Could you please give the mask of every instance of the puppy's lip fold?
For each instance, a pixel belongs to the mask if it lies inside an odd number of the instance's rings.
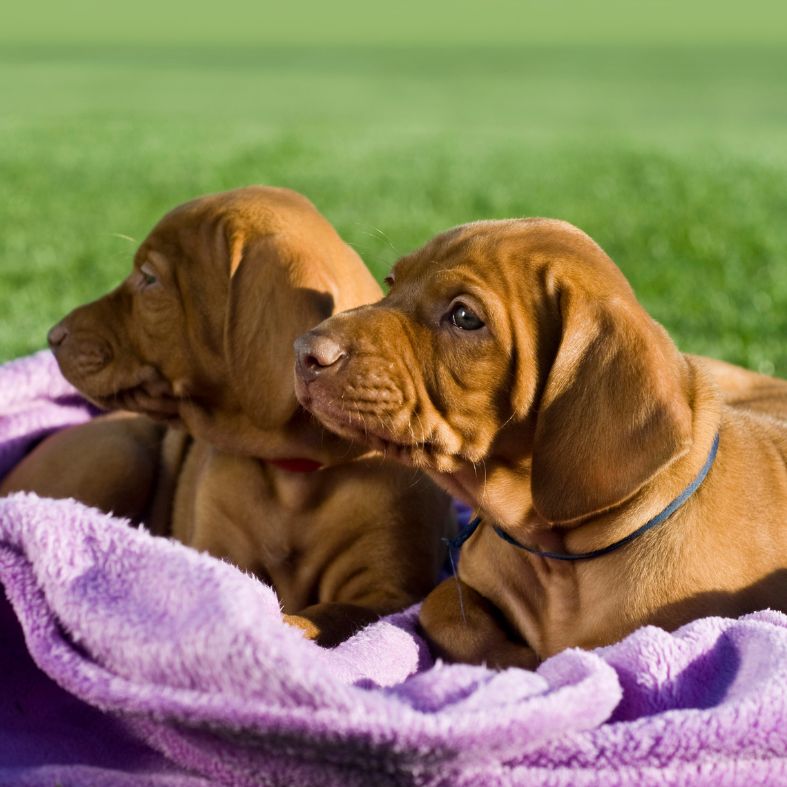
[[[394,378],[389,375],[387,367],[393,367],[392,359],[354,347],[342,338],[318,329],[299,338],[295,343],[295,394],[302,407],[314,415],[325,427],[341,436],[406,463],[424,468],[453,465],[460,461],[426,430],[413,407],[414,391],[406,376]],[[370,356],[374,362],[371,368],[366,368]]]
[[[456,460],[441,450],[436,442],[424,439],[418,440],[415,435],[405,436],[385,429],[383,420],[373,412],[356,410],[346,407],[344,402],[319,395],[311,396],[306,384],[296,384],[296,394],[302,406],[314,415],[329,429],[346,438],[368,446],[390,458],[392,457],[406,463],[424,467],[442,465]]]
[[[120,389],[113,394],[92,397],[97,404],[105,409],[123,409],[143,414],[158,420],[178,419],[181,399],[172,396],[162,395],[152,395],[146,390],[144,384],[128,388]]]
[[[183,398],[175,394],[169,381],[153,366],[146,365],[128,380],[108,386],[102,386],[91,392],[85,391],[85,395],[100,407],[107,410],[124,409],[144,414],[154,419],[167,421],[178,420],[180,404]]]

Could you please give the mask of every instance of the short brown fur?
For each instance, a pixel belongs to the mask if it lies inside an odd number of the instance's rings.
[[[303,354],[312,341],[333,342],[345,355],[334,371],[297,382],[298,398],[332,430],[429,472],[445,489],[469,502],[483,522],[462,548],[457,580],[445,580],[424,602],[420,620],[436,651],[448,659],[530,667],[565,647],[608,645],[644,623],[673,629],[702,614],[736,615],[767,606],[787,611],[787,382],[709,359],[680,353],[664,330],[642,308],[620,270],[590,237],[563,221],[532,219],[474,223],[442,234],[393,266],[391,293],[379,303],[334,316],[298,341]],[[643,537],[604,557],[571,563],[533,556],[501,540],[492,526],[535,548],[574,554],[599,549],[627,536],[667,506],[699,474],[719,433],[718,456],[702,486],[677,513]],[[463,329],[455,324],[457,305],[468,308],[484,323],[481,328]],[[363,408],[350,395],[360,379],[367,381]]]
[[[71,497],[147,524],[155,531],[226,559],[274,584],[289,622],[323,644],[333,645],[369,621],[419,600],[434,586],[443,552],[441,538],[453,525],[448,498],[424,474],[366,453],[326,431],[296,403],[293,384],[293,339],[334,312],[377,300],[382,292],[359,258],[305,197],[285,189],[253,187],[197,199],[173,210],[162,219],[136,252],[132,274],[112,293],[71,313],[50,335],[62,373],[94,403],[119,412],[55,434],[38,446],[3,482],[0,494],[26,489],[46,496]],[[292,472],[270,462],[295,458],[322,464],[316,472]]]

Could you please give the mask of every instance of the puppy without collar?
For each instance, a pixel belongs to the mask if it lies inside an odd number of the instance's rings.
[[[285,189],[251,187],[195,199],[166,214],[139,247],[129,276],[111,293],[70,313],[48,336],[62,372],[84,395],[103,408],[123,411],[56,434],[44,442],[3,481],[2,493],[23,489],[49,496],[68,496],[148,524],[151,529],[228,560],[274,584],[289,622],[323,644],[334,644],[368,622],[420,600],[434,586],[452,521],[448,497],[421,473],[374,456],[325,430],[295,400],[293,340],[334,312],[377,300],[382,292],[357,255],[305,197]]]

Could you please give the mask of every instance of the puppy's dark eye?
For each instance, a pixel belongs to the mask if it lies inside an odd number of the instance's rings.
[[[157,283],[158,279],[154,272],[144,266],[139,269],[142,282],[142,289],[153,285]]]
[[[465,331],[473,331],[484,327],[484,322],[468,307],[461,302],[454,305],[450,313],[450,318],[453,325]]]
[[[386,287],[390,289],[393,285],[395,280],[394,279],[393,275],[388,274],[383,280],[383,281]]]

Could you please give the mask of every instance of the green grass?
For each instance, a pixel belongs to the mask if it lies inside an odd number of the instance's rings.
[[[198,194],[256,182],[291,186],[309,195],[380,277],[396,258],[448,226],[479,218],[540,214],[568,219],[592,234],[621,266],[645,305],[686,351],[708,354],[781,376],[787,375],[787,49],[779,46],[585,46],[356,48],[17,46],[0,49],[0,352],[5,360],[44,346],[46,329],[74,306],[98,296],[126,274],[135,245],[165,210]]]
[[[263,3],[258,0],[223,0],[220,5],[188,3],[183,0],[136,0],[132,3],[107,3],[100,0],[70,0],[66,2],[39,1],[14,4],[0,26],[0,43],[27,40],[52,43],[172,44],[361,44],[374,46],[404,44],[465,44],[624,43],[628,44],[685,43],[692,45],[714,43],[787,43],[787,11],[783,0],[748,0],[745,4],[707,0],[550,0],[486,0],[453,0],[449,3],[400,0],[394,3],[371,3],[366,0],[301,0],[289,3]]]

